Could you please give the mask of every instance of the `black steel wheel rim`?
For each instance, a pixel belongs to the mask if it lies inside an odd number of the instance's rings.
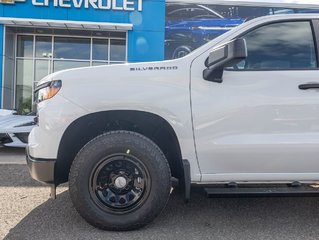
[[[115,154],[107,157],[101,160],[93,169],[90,179],[90,193],[92,198],[97,205],[107,211],[119,213],[124,213],[132,211],[141,206],[148,196],[150,191],[151,181],[149,173],[144,164],[137,158],[128,154]]]

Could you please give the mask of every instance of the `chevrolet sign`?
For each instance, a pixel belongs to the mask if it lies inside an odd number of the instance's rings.
[[[55,6],[53,7],[72,8],[70,7],[79,8],[83,7],[85,8],[89,8],[91,7],[95,9],[108,10],[131,11],[137,11],[141,12],[143,7],[143,0],[32,0],[32,5],[36,6],[40,6],[47,7],[51,5]],[[7,4],[14,4],[17,2],[24,2],[27,0],[0,0],[0,3]],[[136,3],[137,6],[135,6],[135,1]]]
[[[109,10],[130,11],[142,11],[143,2],[142,1],[144,0],[32,0],[32,4],[35,6],[40,6],[47,7],[51,5],[51,6],[64,8],[83,8],[81,7],[87,8],[91,8],[105,10]],[[135,2],[137,3],[136,5],[135,7]]]

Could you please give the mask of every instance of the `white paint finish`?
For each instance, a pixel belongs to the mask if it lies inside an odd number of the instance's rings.
[[[29,136],[29,143],[28,143],[30,155],[36,158],[53,159],[57,158],[58,149],[62,136],[64,132],[71,123],[79,117],[89,113],[82,108],[65,99],[59,95],[56,95],[53,99],[42,102],[38,105],[39,122],[39,126],[35,126],[31,132]]]
[[[317,71],[270,72],[226,72],[224,76],[224,82],[220,84],[205,81],[198,77],[193,78],[192,86],[193,112],[198,155],[201,167],[202,173],[253,173],[258,172],[262,173],[273,172],[280,173],[289,172],[293,173],[304,172],[319,172],[318,156],[319,152],[319,91],[313,90],[303,91],[298,89],[298,85],[303,83],[319,81]],[[206,102],[213,103],[207,107]]]
[[[31,131],[32,127],[33,126],[22,126],[33,122],[34,116],[18,115],[13,115],[9,114],[11,115],[1,116],[0,117],[0,133],[27,133]]]
[[[318,183],[318,173],[228,173],[224,174],[202,174],[202,181],[198,184],[219,184],[223,183],[223,184],[231,182],[236,182],[239,184],[253,184],[282,183],[280,184],[286,183],[290,183],[294,181],[298,181],[304,183]]]
[[[113,110],[132,110],[145,111],[159,115],[173,127],[180,143],[183,158],[190,160],[192,182],[200,182],[201,177],[194,145],[189,89],[191,78],[193,113],[197,152],[205,182],[241,180],[239,181],[278,181],[297,180],[310,181],[319,179],[319,168],[315,158],[318,154],[319,134],[319,91],[298,91],[298,84],[316,81],[317,71],[311,71],[305,76],[303,71],[286,72],[282,71],[272,72],[225,72],[224,83],[220,84],[205,81],[202,77],[204,62],[213,47],[230,40],[248,29],[267,22],[290,19],[318,18],[318,15],[310,15],[286,16],[282,15],[261,18],[247,22],[205,45],[183,58],[171,61],[95,67],[61,71],[53,74],[42,80],[41,83],[52,80],[62,80],[62,90],[53,98],[40,104],[40,126],[35,128],[30,135],[30,155],[39,158],[56,158],[59,142],[64,131],[75,119],[93,112]],[[148,70],[149,67],[158,68],[157,70]],[[130,71],[131,67],[140,71]],[[166,66],[166,70],[158,70]]]
[[[260,180],[286,180],[295,180],[299,173],[314,173],[309,175],[305,174],[302,180],[313,180],[314,174],[319,180],[319,91],[315,90],[302,91],[298,89],[298,85],[313,82],[319,82],[318,75],[318,70],[298,71],[225,71],[223,84],[215,83],[203,80],[202,73],[205,68],[204,63],[210,52],[210,50],[193,61],[192,69],[192,93],[191,93],[193,112],[195,135],[198,157],[204,181],[218,181],[222,179],[232,181],[245,180],[242,178],[237,180],[237,173],[247,177],[247,181],[259,181],[257,174],[261,174]],[[227,41],[236,36],[231,32],[230,36],[222,41]],[[260,24],[259,19],[249,27]],[[284,173],[284,179],[279,175]],[[272,19],[268,17],[261,20]]]
[[[31,156],[41,158],[56,158],[57,152],[58,144],[63,133],[67,126],[71,124],[74,120],[89,113],[112,110],[135,110],[149,112],[162,117],[173,127],[179,140],[183,158],[189,160],[191,164],[192,174],[192,178],[197,181],[201,180],[195,152],[193,137],[190,106],[189,83],[189,71],[184,71],[190,67],[190,61],[168,61],[166,62],[130,64],[126,64],[67,70],[50,75],[45,79],[40,82],[40,84],[46,81],[62,79],[62,87],[57,96],[50,100],[40,103],[40,128],[36,127],[30,136],[31,141],[30,145],[34,144],[33,150],[30,151]],[[142,67],[155,67],[162,70],[144,71]],[[78,109],[77,105],[85,111],[74,112]],[[130,68],[139,69],[142,71],[131,71]],[[171,67],[170,71],[164,68]],[[50,145],[45,142],[50,140]],[[178,63],[178,69],[174,68]],[[41,143],[43,146],[36,146]],[[43,140],[39,144],[39,139]]]
[[[192,125],[190,107],[189,84],[189,72],[184,70],[189,68],[190,62],[171,61],[169,62],[147,63],[114,65],[107,67],[103,66],[99,67],[82,69],[77,70],[76,74],[72,71],[64,71],[62,79],[66,78],[69,81],[63,81],[63,85],[60,94],[71,101],[77,103],[90,112],[95,112],[113,110],[135,110],[149,112],[162,117],[173,127],[179,140],[183,158],[190,160],[193,179],[199,179],[200,175],[196,158],[193,139]],[[130,71],[130,68],[143,69],[143,67],[172,67],[172,70],[134,71]],[[74,87],[79,90],[78,94],[74,94]],[[178,69],[173,69],[178,63]]]

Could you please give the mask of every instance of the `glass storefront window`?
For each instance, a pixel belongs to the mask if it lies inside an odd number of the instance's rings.
[[[97,66],[108,65],[108,62],[102,62],[94,61],[93,63],[92,61],[92,66]]]
[[[31,111],[32,97],[32,93],[33,87],[32,89],[33,79],[33,60],[27,59],[17,59],[16,65],[17,63],[16,82],[17,80],[16,89],[16,108],[20,114],[26,114],[30,112]]]
[[[18,36],[17,52],[17,56],[20,57],[28,57],[32,58],[33,56],[33,36]]]
[[[48,36],[37,36],[36,38],[35,49],[36,53],[35,53],[37,58],[47,58],[52,57],[52,37]]]
[[[53,64],[53,72],[55,72],[59,71],[73,68],[86,67],[90,66],[90,62],[88,61],[71,61],[56,60]]]
[[[96,36],[92,37],[87,36],[83,37],[79,36],[76,37],[48,35],[46,31],[43,35],[25,33],[25,34],[18,32],[17,41],[16,64],[16,94],[15,96],[16,102],[15,106],[18,110],[20,114],[26,114],[31,111],[33,91],[37,82],[47,75],[54,72],[74,68],[105,65],[122,63],[126,61],[126,33],[119,33],[113,38],[109,35],[104,38]],[[123,39],[114,39],[119,37],[123,36]]]
[[[64,37],[55,37],[54,40],[54,58],[63,59],[78,59],[89,60],[90,58],[91,42],[89,38],[84,38]]]
[[[39,81],[47,75],[49,74],[50,65],[50,61],[48,60],[35,60],[35,81],[37,82]]]
[[[124,40],[115,39],[111,39],[110,44],[110,60],[113,61],[125,61],[126,59],[126,41]]]
[[[108,39],[93,39],[92,52],[92,59],[94,60],[98,60],[107,61],[108,59]]]

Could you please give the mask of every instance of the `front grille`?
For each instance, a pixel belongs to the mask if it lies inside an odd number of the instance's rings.
[[[16,133],[15,136],[22,142],[26,144],[28,143],[28,137],[29,133]]]
[[[39,122],[39,118],[38,115],[34,118],[34,122],[37,126]]]

